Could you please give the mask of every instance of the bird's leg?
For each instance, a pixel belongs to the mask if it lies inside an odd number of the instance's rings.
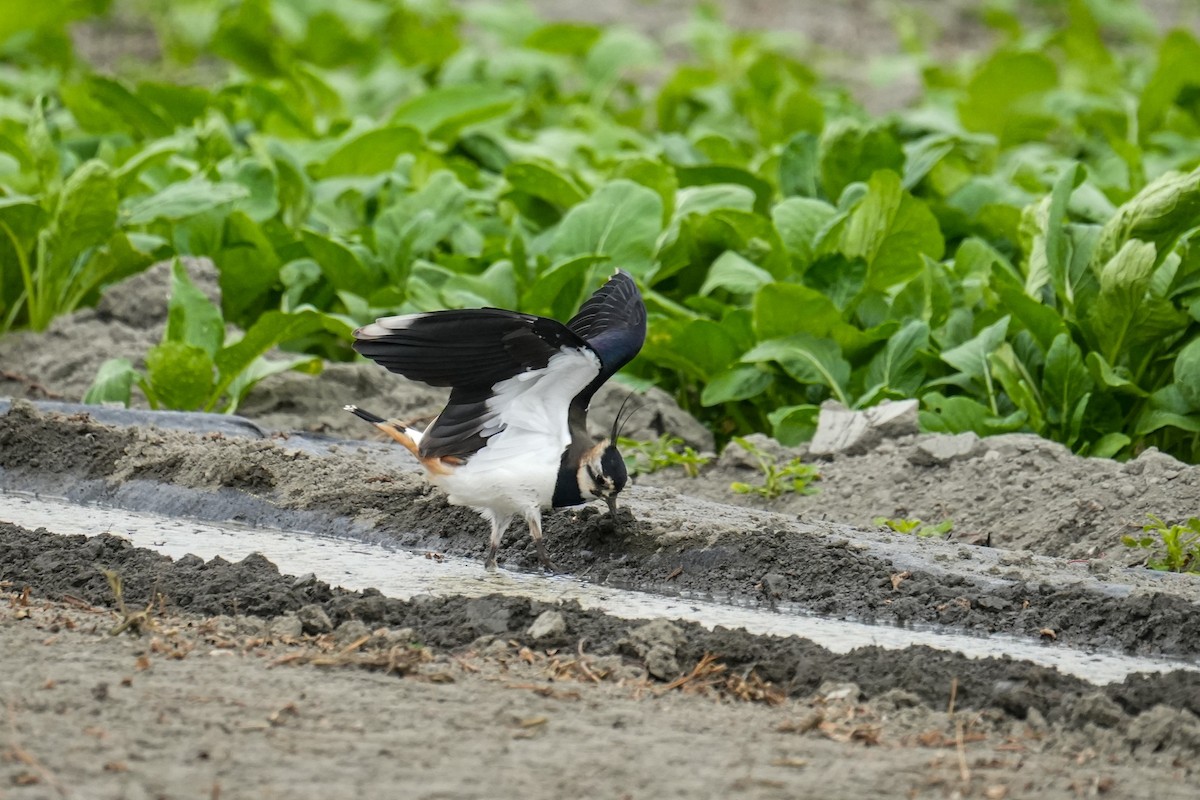
[[[616,499],[614,495],[609,495],[604,498],[610,512],[610,518],[612,521],[614,532],[622,532],[623,528],[618,512],[616,503]]]
[[[491,531],[489,547],[487,558],[485,562],[485,568],[489,570],[495,570],[497,567],[497,555],[499,544],[504,533],[511,521],[513,515],[506,515],[499,518],[490,513],[486,515],[491,523]]]
[[[555,571],[555,567],[549,559],[545,550],[542,534],[540,508],[536,507],[525,512],[525,519],[529,527],[531,536],[535,544],[538,557],[540,562],[544,569],[551,572]]]

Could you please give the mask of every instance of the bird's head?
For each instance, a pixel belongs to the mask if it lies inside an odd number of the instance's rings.
[[[612,440],[606,438],[601,440],[586,452],[577,472],[577,478],[581,495],[587,500],[594,499],[601,499],[605,501],[611,513],[616,514],[616,497],[624,488],[628,480],[626,465],[615,444]]]

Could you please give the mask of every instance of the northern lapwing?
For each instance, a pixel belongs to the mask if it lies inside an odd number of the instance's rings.
[[[370,422],[411,451],[423,465],[430,482],[447,492],[450,504],[472,507],[492,526],[486,566],[494,569],[500,539],[517,514],[527,522],[541,565],[553,570],[542,541],[541,509],[577,506],[595,499],[605,500],[616,524],[616,497],[627,484],[627,469],[616,446],[617,420],[610,436],[596,441],[589,436],[586,423],[589,404],[597,389],[639,353],[646,336],[646,308],[631,275],[619,269],[565,325],[553,319],[493,308],[436,311],[382,318],[355,331],[354,350],[394,372],[429,385],[451,388],[448,404],[424,431],[348,405],[345,409]]]

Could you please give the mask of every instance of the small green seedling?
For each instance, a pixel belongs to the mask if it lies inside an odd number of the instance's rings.
[[[737,482],[731,483],[731,490],[739,494],[756,494],[768,499],[775,499],[788,492],[804,495],[814,494],[817,490],[809,485],[821,477],[817,468],[798,459],[792,459],[782,465],[745,438],[741,437],[734,437],[734,441],[745,449],[755,458],[764,477],[764,483],[760,485]]]
[[[953,529],[953,520],[947,519],[935,525],[926,523],[920,519],[912,518],[894,518],[876,517],[873,521],[875,525],[886,527],[897,533],[908,534],[923,538],[943,537]]]
[[[1154,551],[1154,555],[1147,556],[1146,565],[1155,570],[1194,574],[1200,574],[1200,518],[1192,517],[1183,525],[1168,525],[1160,518],[1152,514],[1147,514],[1151,522],[1143,526],[1144,536],[1123,536],[1122,541],[1127,547]]]
[[[664,433],[658,439],[649,441],[640,441],[624,438],[618,439],[618,445],[625,457],[627,468],[631,474],[650,474],[666,468],[677,466],[682,468],[687,476],[693,478],[697,477],[701,467],[711,462],[711,457],[700,454],[691,446],[684,446],[683,439]]]

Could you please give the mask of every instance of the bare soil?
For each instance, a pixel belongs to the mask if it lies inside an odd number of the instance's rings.
[[[2,606],[0,697],[8,717],[0,796],[175,797],[202,791],[227,797],[370,795],[391,786],[418,787],[411,796],[791,796],[820,785],[828,796],[1192,797],[1200,783],[1193,760],[1200,738],[1200,672],[1138,675],[1106,687],[1013,659],[974,659],[921,647],[835,654],[802,639],[768,637],[686,623],[639,623],[518,597],[396,599],[284,575],[260,556],[234,564],[188,557],[176,562],[111,536],[86,539],[0,524],[0,579],[10,600]],[[1175,520],[1193,514],[1198,470],[1151,452],[1128,464],[1075,457],[1057,445],[1020,435],[948,444],[939,436],[888,439],[871,452],[822,460],[758,439],[775,458],[806,458],[819,466],[818,494],[763,501],[730,493],[730,482],[758,480],[746,453],[734,445],[692,479],[675,469],[644,476],[624,494],[621,530],[595,508],[552,515],[545,525],[551,556],[562,570],[591,581],[866,620],[1032,637],[1051,647],[1101,648],[1197,661],[1200,588],[1193,578],[1146,571],[1118,541],[1149,510]],[[162,269],[110,291],[102,307],[59,320],[50,335],[9,337],[0,346],[15,401],[0,403],[0,490],[41,491],[89,502],[365,538],[409,548],[481,558],[487,533],[476,514],[450,506],[421,480],[410,457],[340,410],[345,401],[411,417],[434,412],[441,396],[361,365],[335,365],[316,379],[280,375],[262,384],[242,407],[254,420],[55,405],[48,397],[78,400],[87,384],[77,371],[48,369],[59,360],[103,361],[133,336],[159,336]],[[918,539],[871,526],[875,515],[954,519],[958,540]],[[677,430],[702,450],[712,441],[665,398],[657,397],[637,436]],[[537,562],[525,530],[516,528],[501,545],[504,568],[534,571]],[[107,633],[158,598],[139,635]],[[529,628],[545,612],[562,620],[551,635],[534,637]],[[100,567],[122,576],[124,615]]]
[[[235,563],[167,558],[106,535],[87,540],[0,523],[0,798],[481,797],[776,797],[1193,798],[1200,792],[1200,682],[1192,672],[1134,676],[1107,687],[1010,659],[975,660],[926,648],[834,654],[800,638],[781,639],[682,623],[633,623],[574,607],[511,597],[395,599],[282,574],[261,556]],[[1022,435],[987,439],[944,458],[944,441],[925,436],[888,440],[868,453],[820,460],[762,441],[778,458],[804,457],[821,468],[818,494],[765,501],[732,494],[728,484],[757,478],[736,446],[693,478],[671,470],[641,477],[627,493],[621,532],[593,508],[548,519],[547,542],[560,568],[589,580],[869,620],[1040,638],[1047,647],[1103,648],[1196,661],[1200,654],[1200,592],[1194,579],[1145,571],[1119,541],[1153,513],[1175,522],[1197,513],[1200,471],[1152,451],[1127,464],[1075,457],[1059,446]],[[373,431],[339,409],[346,402],[412,420],[437,413],[442,396],[363,364],[329,365],[321,376],[277,375],[263,382],[240,409],[248,420],[165,414],[153,418],[110,409],[55,408],[53,401],[78,402],[106,357],[138,357],[161,336],[168,282],[161,266],[108,291],[99,306],[59,319],[45,335],[16,334],[0,341],[0,436],[0,490],[43,491],[73,499],[362,537],[406,547],[481,557],[486,534],[476,514],[452,507],[420,481],[407,455],[372,438]],[[917,93],[916,62],[898,57],[885,72],[867,66],[902,51],[892,28],[898,6],[881,2],[819,3],[749,0],[725,5],[734,23],[802,33],[835,77],[875,111],[897,108]],[[992,41],[975,3],[906,3],[940,56],[976,50]],[[683,2],[540,3],[543,14],[603,22],[618,19],[660,36],[684,19]],[[660,394],[629,434],[644,439],[670,431],[704,451],[712,437]],[[150,31],[127,23],[136,41],[107,46],[104,26],[81,32],[89,61],[116,61],[131,49],[157,52]],[[952,541],[918,539],[875,528],[876,516],[954,520]],[[501,547],[504,568],[533,569],[536,563],[524,529],[513,529]],[[1158,24],[1197,23],[1187,5],[1164,0],[1150,5]],[[602,427],[625,393],[613,387],[592,415]],[[194,280],[216,294],[212,264],[189,263]],[[534,637],[529,626],[548,613],[562,621],[549,636]],[[99,567],[122,577],[120,603]]]

